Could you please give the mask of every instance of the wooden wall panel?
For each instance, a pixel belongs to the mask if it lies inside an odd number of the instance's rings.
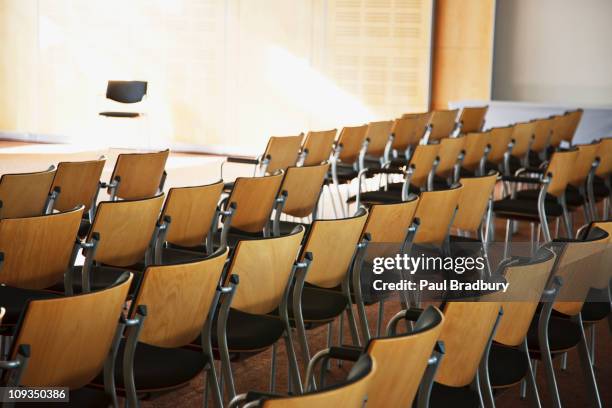
[[[446,109],[450,101],[479,99],[490,100],[491,90],[493,45],[495,7],[495,0],[437,0],[435,8],[432,79],[432,109]]]

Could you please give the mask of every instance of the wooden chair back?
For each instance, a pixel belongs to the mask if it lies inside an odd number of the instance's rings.
[[[111,181],[120,176],[119,186],[116,190],[116,197],[121,199],[134,200],[153,197],[158,193],[166,162],[170,152],[169,149],[160,152],[142,153],[125,153],[118,156],[111,178]]]
[[[302,148],[304,150],[308,152],[303,163],[304,166],[318,165],[329,160],[332,153],[334,143],[337,133],[337,129],[330,129],[332,130],[318,131],[309,131],[306,136]]]
[[[268,157],[269,161],[266,170],[266,174],[273,174],[279,170],[284,170],[288,167],[296,165],[304,136],[301,132],[299,135],[293,136],[270,137],[264,153],[264,157]]]
[[[573,170],[573,167],[577,160],[578,156],[578,149],[567,151],[556,151],[552,156],[546,171],[547,174],[552,174],[552,179],[546,192],[559,198],[564,193],[570,179],[570,176]]]
[[[2,307],[0,307],[0,325],[2,322],[2,320],[5,314],[6,310]]]
[[[336,219],[316,220],[311,226],[302,253],[312,252],[313,258],[306,277],[307,282],[320,287],[332,288],[341,284],[349,270],[350,265],[369,213],[365,212],[361,215],[343,219]]]
[[[89,241],[95,233],[99,234],[100,240],[97,247],[94,260],[100,263],[120,267],[125,267],[133,265],[139,262],[144,258],[152,238],[164,199],[164,193],[151,198],[136,200],[115,201],[101,202],[98,206],[87,240]]]
[[[461,124],[461,133],[464,134],[475,132],[479,132],[483,129],[485,121],[485,117],[488,110],[488,106],[483,106],[481,107],[464,107],[461,112],[459,119],[459,123]]]
[[[497,181],[498,173],[477,177],[465,177],[460,179],[460,183],[463,187],[459,198],[457,211],[453,223],[453,227],[466,231],[474,232],[478,231],[487,210],[489,200],[494,190]]]
[[[445,138],[440,141],[440,148],[438,153],[439,161],[436,171],[436,175],[443,177],[447,177],[452,174],[455,165],[461,152],[464,150],[466,138],[462,137],[455,138]]]
[[[86,212],[90,208],[98,192],[101,176],[106,160],[104,157],[96,160],[76,162],[60,162],[57,167],[56,173],[51,186],[51,192],[55,187],[60,187],[60,193],[54,204],[53,209],[61,211],[67,211],[80,205],[84,205]]]
[[[511,153],[511,155],[517,158],[521,159],[525,157],[529,151],[530,145],[534,137],[536,122],[522,122],[514,125],[512,135],[512,140],[514,143]]]
[[[601,289],[607,289],[612,278],[612,269],[608,266],[612,265],[612,221],[609,220],[592,223],[591,228],[598,228],[606,232],[610,236],[608,243],[605,245],[604,252],[601,257],[601,263],[595,277],[592,279],[591,286],[592,288]]]
[[[420,198],[416,196],[408,201],[398,203],[382,204],[375,204],[370,207],[368,219],[364,229],[364,234],[369,234],[372,243],[391,243],[400,244],[404,242],[409,228],[413,222],[419,202]]]
[[[489,340],[500,310],[500,302],[455,301],[447,303],[444,312],[445,320],[440,339],[444,343],[445,353],[437,372],[435,381],[446,386],[461,387],[469,385],[474,379],[481,359]]]
[[[284,176],[283,171],[281,173],[269,176],[259,177],[241,177],[237,178],[234,185],[227,202],[230,203],[236,203],[237,207],[232,220],[232,227],[242,231],[254,233],[261,232],[266,224],[268,223]]]
[[[2,203],[0,210],[0,218],[7,218],[30,217],[43,214],[49,193],[55,173],[55,169],[53,168],[48,170],[39,172],[15,174],[4,174],[0,179],[0,200]]]
[[[66,212],[22,218],[0,219],[0,252],[4,253],[4,261],[0,273],[0,283],[26,289],[42,289],[50,287],[62,280],[64,275],[70,266],[71,255],[83,213],[83,205],[75,209]]]
[[[600,147],[601,142],[574,146],[578,149],[578,153],[576,161],[573,165],[572,171],[569,174],[569,183],[577,188],[584,185],[590,171],[593,163],[597,157],[597,153]]]
[[[506,127],[501,127],[493,128],[489,130],[489,136],[488,143],[490,147],[490,150],[487,158],[490,163],[499,164],[503,162],[504,156],[512,139],[513,129],[512,125]]]
[[[166,241],[172,244],[187,247],[195,247],[202,244],[210,231],[215,214],[216,209],[223,190],[223,182],[221,181],[212,184],[199,186],[171,188],[169,191],[161,213],[162,220],[167,216],[171,216],[171,221],[166,236]]]
[[[85,294],[42,300],[35,300],[28,303],[21,321],[17,329],[10,356],[15,359],[19,345],[30,345],[32,352],[21,381],[21,385],[32,387],[68,387],[72,390],[80,388],[88,384],[101,372],[110,350],[124,304],[133,276],[127,273],[120,282],[106,289]]]
[[[410,165],[415,167],[410,181],[412,185],[421,188],[425,186],[427,181],[428,176],[432,169],[435,161],[438,156],[440,148],[440,144],[433,145],[418,145],[415,150],[410,159]]]
[[[393,124],[392,131],[394,137],[392,145],[392,148],[401,152],[407,151],[408,147],[418,145],[425,132],[428,119],[428,114],[413,114],[411,115],[405,115],[395,120]]]
[[[369,122],[366,133],[366,137],[369,141],[367,152],[369,156],[378,157],[382,157],[384,154],[386,146],[389,141],[389,137],[392,133],[393,121],[380,121],[376,122]]]
[[[566,112],[567,120],[567,125],[565,129],[565,133],[562,136],[563,140],[571,144],[576,131],[580,123],[583,113],[583,109],[577,109],[572,111]]]
[[[436,141],[441,139],[450,137],[456,125],[456,121],[458,113],[458,108],[453,110],[436,110],[432,112],[429,123],[430,128],[429,141]]]
[[[362,126],[344,127],[341,131],[337,141],[338,146],[341,146],[341,150],[339,155],[339,159],[346,164],[352,164],[358,159],[363,143],[366,137],[366,133],[369,125],[360,125]]]
[[[300,226],[296,232],[280,237],[245,240],[239,241],[230,264],[228,275],[237,274],[241,280],[236,292],[232,304],[232,308],[251,314],[266,314],[271,312],[279,306],[293,268],[293,264],[298,254],[304,233],[304,227]]]
[[[554,310],[569,316],[573,316],[580,313],[589,291],[595,282],[599,281],[602,275],[606,276],[605,270],[609,271],[609,266],[601,262],[608,253],[610,242],[610,235],[607,231],[594,229],[595,237],[588,238],[583,241],[575,241],[564,243],[554,275],[561,277],[563,283],[553,307]],[[603,272],[600,268],[606,268]],[[608,271],[607,276],[610,276]]]
[[[520,346],[525,338],[554,265],[556,257],[552,251],[544,248],[536,259],[508,266],[504,272],[504,276],[509,286],[505,293],[499,292],[489,296],[487,300],[497,300],[501,302],[503,309],[503,314],[496,330],[494,341],[509,346]]]
[[[458,186],[447,190],[430,191],[421,193],[420,201],[417,208],[416,216],[420,221],[420,225],[416,233],[414,243],[441,245],[449,232],[449,228],[459,202],[459,199],[463,186]]]
[[[598,150],[597,155],[600,159],[600,163],[595,173],[596,175],[601,177],[606,176],[612,172],[612,137],[601,139],[600,143],[600,147]]]
[[[280,191],[286,191],[288,194],[287,199],[283,208],[283,213],[296,217],[305,217],[311,215],[316,208],[319,198],[329,167],[329,163],[324,163],[318,165],[299,167],[289,167],[283,180]]]
[[[268,399],[264,400],[261,406],[264,408],[299,408],[322,407],[333,407],[362,408],[371,390],[371,381],[378,371],[378,367],[376,362],[367,357],[370,366],[368,371],[363,374],[350,379],[341,385],[332,386],[318,391],[306,393],[298,396]]]
[[[438,309],[432,306],[423,313],[435,314],[433,322],[423,329],[411,333],[390,337],[376,338],[370,341],[367,347],[368,354],[377,362],[379,369],[372,380],[368,397],[368,403],[375,407],[408,407],[412,406],[430,357],[444,325],[444,316]]]
[[[538,153],[543,151],[549,146],[553,125],[555,119],[549,118],[535,120],[534,137],[531,148],[531,150]]]
[[[489,132],[483,132],[481,133],[471,133],[464,136],[465,140],[464,148],[465,152],[464,159],[462,163],[462,167],[473,172],[477,169],[484,154],[489,140]]]
[[[200,334],[212,307],[216,290],[222,275],[224,265],[227,258],[229,249],[225,251],[206,259],[194,262],[171,265],[150,266],[146,269],[135,300],[131,305],[147,305],[147,318],[139,337],[139,341],[156,347],[173,348],[185,346],[195,340]],[[136,312],[135,306],[131,312],[133,318]]]

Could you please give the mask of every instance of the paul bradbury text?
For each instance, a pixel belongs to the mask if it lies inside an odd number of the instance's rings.
[[[433,282],[423,279],[412,281],[404,279],[397,282],[387,282],[379,279],[373,281],[372,286],[374,290],[379,291],[457,291],[473,291],[496,292],[501,291],[505,293],[509,287],[509,283],[493,282],[489,282],[482,280],[478,280],[470,282],[464,282],[457,280],[451,279],[439,282]]]

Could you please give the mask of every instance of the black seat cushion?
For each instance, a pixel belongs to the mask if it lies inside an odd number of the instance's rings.
[[[174,247],[167,247],[162,249],[161,253],[162,257],[162,263],[165,265],[190,262],[205,259],[207,255],[203,252],[205,248],[195,248],[192,250]]]
[[[327,322],[333,320],[345,310],[347,305],[347,299],[342,293],[337,291],[320,289],[312,287],[304,287],[302,294],[302,315],[305,322]],[[294,316],[291,302],[290,301],[289,310],[290,319]],[[293,298],[291,293],[290,298]]]
[[[527,355],[521,350],[504,346],[499,344],[493,343],[489,355],[489,373],[492,387],[507,387],[515,384],[522,380],[527,373],[528,365]]]
[[[91,274],[91,290],[93,291],[105,289],[113,285],[124,272],[129,271],[133,273],[134,277],[130,289],[130,293],[133,293],[142,277],[142,266],[138,265],[137,266],[125,268],[121,268],[108,266],[93,266]],[[77,294],[82,292],[82,266],[75,266],[73,273],[73,291]],[[65,293],[63,281],[48,289],[59,293]]]
[[[609,301],[598,301],[596,302],[585,302],[582,309],[581,313],[583,321],[588,322],[595,322],[601,320],[609,316],[611,310]]]
[[[558,353],[575,347],[579,342],[581,338],[580,329],[577,324],[568,318],[551,316],[549,321],[548,334],[550,348],[553,353]],[[539,358],[539,343],[537,325],[538,327],[539,314],[535,315],[529,328],[527,337],[529,349],[532,357]]]
[[[107,408],[112,405],[112,399],[105,393],[103,389],[84,387],[84,388],[69,391],[69,402],[43,402],[24,402],[18,403],[15,405],[19,407],[32,408],[50,407],[67,408],[74,407],[103,408]]]
[[[88,234],[91,227],[91,223],[88,219],[83,218],[81,221],[78,233],[79,238],[84,239]]]
[[[2,320],[2,325],[13,325],[17,324],[22,311],[25,307],[28,300],[37,300],[55,298],[60,297],[60,295],[48,292],[35,290],[23,289],[7,286],[0,286],[0,306],[4,307],[6,312],[4,317]]]
[[[271,316],[255,315],[247,313],[234,309],[230,309],[227,325],[227,337],[228,347],[230,351],[241,352],[255,351],[265,349],[272,345],[282,337],[284,330],[284,326],[281,320]],[[213,347],[218,348],[218,343],[216,335],[216,326],[213,330],[212,343]],[[193,343],[199,345],[199,340]]]
[[[566,202],[569,207],[578,207],[584,205],[584,199],[580,193],[576,188],[572,186],[568,186],[566,190],[566,197],[565,195]],[[540,189],[526,189],[517,191],[516,198],[521,199],[528,199],[537,201],[539,195]],[[557,197],[547,193],[546,196],[546,201],[557,203]]]
[[[440,407],[440,408],[457,407],[465,408],[472,407],[479,407],[480,403],[478,395],[476,391],[474,391],[468,387],[449,387],[436,382],[434,382],[431,393],[429,407],[435,408]],[[413,406],[416,406],[416,400]]]
[[[100,112],[99,115],[109,117],[132,118],[139,117],[140,115],[139,113],[133,112],[118,112],[106,111],[104,112]]]
[[[195,377],[205,368],[208,362],[201,351],[182,348],[162,348],[140,343],[136,347],[134,362],[134,374],[135,384],[138,391],[148,391],[161,390],[181,386]],[[125,389],[122,362],[125,349],[125,340],[123,338],[118,351],[115,369],[115,381],[118,389]],[[102,372],[92,383],[103,386],[103,375]]]
[[[500,200],[494,201],[493,210],[496,216],[501,218],[522,219],[538,221],[539,217],[537,206],[537,200],[527,199],[511,198],[507,197]],[[547,217],[559,217],[564,213],[561,205],[555,202],[545,200],[545,210]]]
[[[608,188],[605,184],[603,179],[599,177],[596,176],[594,181],[593,184],[593,191],[596,198],[602,199],[607,197],[611,194]]]
[[[340,163],[338,163],[337,168],[337,175],[339,183],[345,183],[350,181],[354,179],[358,176],[358,172],[354,169],[352,165],[348,165]],[[332,181],[331,169],[328,176],[328,178]]]

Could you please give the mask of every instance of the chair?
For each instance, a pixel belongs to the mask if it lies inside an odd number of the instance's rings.
[[[422,191],[432,190],[433,185],[434,168],[438,161],[438,154],[442,144],[434,144],[432,145],[418,145],[414,151],[405,169],[388,169],[390,170],[381,169],[365,170],[360,173],[359,177],[358,190],[357,195],[348,199],[346,203],[357,202],[357,209],[363,203],[369,204],[376,203],[388,203],[399,202],[407,200],[409,193],[413,193],[418,194]],[[379,190],[362,192],[362,179],[368,176],[374,176],[378,174],[397,174],[405,176],[402,182],[385,183]]]
[[[562,134],[562,139],[570,145],[572,145],[572,141],[576,131],[580,123],[582,116],[584,112],[581,108],[575,110],[566,112],[565,115],[568,116],[568,122],[563,135]]]
[[[106,98],[118,102],[125,104],[132,104],[141,102],[147,93],[147,82],[141,81],[108,81],[106,94]],[[135,118],[141,116],[143,113],[133,112],[119,112],[105,111],[99,113],[99,115],[108,117],[129,118]]]
[[[425,400],[429,400],[428,407],[475,407],[482,406],[481,399],[478,392],[473,389],[477,387],[479,365],[486,351],[489,347],[501,314],[500,302],[491,301],[452,301],[446,303],[443,309],[444,317],[444,322],[439,339],[444,345],[444,356],[439,365],[429,397],[423,396]],[[410,317],[415,313],[408,310],[406,315]]]
[[[514,221],[529,221],[532,225],[539,223],[546,243],[552,241],[548,225],[548,218],[556,218],[563,217],[566,233],[570,236],[572,231],[571,222],[565,201],[565,192],[573,165],[577,158],[578,150],[570,151],[559,151],[554,153],[544,172],[537,177],[526,177],[521,175],[508,177],[502,177],[502,180],[539,186],[539,189],[524,190],[517,192],[513,191],[510,196],[494,202],[493,209],[495,216],[507,220],[506,227],[506,252],[509,244]]]
[[[489,149],[488,145],[489,141],[489,132],[481,132],[479,133],[470,133],[461,137],[465,138],[464,145],[464,153],[461,165],[460,176],[465,176],[484,175],[486,162]]]
[[[304,156],[301,165],[306,166],[318,165],[329,160],[333,151],[333,147],[337,132],[337,129],[330,129],[332,130],[320,131],[309,131],[304,140],[302,147],[302,155]]]
[[[207,387],[212,388],[214,400],[221,407],[221,396],[218,386],[211,343],[211,332],[217,304],[221,293],[224,289],[219,284],[228,253],[227,248],[205,259],[192,262],[161,266],[149,266],[144,273],[128,314],[129,319],[139,320],[140,324],[130,328],[125,337],[121,339],[116,350],[118,360],[124,364],[117,366],[114,375],[118,390],[125,393],[128,406],[134,407],[138,406],[138,394],[178,388],[197,376],[204,369],[207,373]],[[199,337],[201,339],[202,351],[183,348]],[[93,382],[102,386],[104,376],[100,376]],[[146,306],[146,315],[138,319],[138,313]]]
[[[101,176],[106,160],[105,156],[96,160],[73,162],[60,162],[57,167],[51,186],[49,194],[53,198],[49,200],[47,213],[53,210],[64,211],[68,211],[80,205],[84,205],[85,211],[79,232],[79,236],[84,237],[87,233],[95,212],[95,208],[98,194]]]
[[[279,231],[278,218],[275,217],[274,225],[270,228],[271,215],[273,211],[281,212],[287,195],[279,194],[285,173],[281,172],[274,175],[259,177],[238,177],[228,197],[224,198],[219,206],[226,212],[233,207],[234,211],[231,223],[231,228],[228,232],[229,246],[234,247],[237,240],[250,237],[269,236],[274,232]],[[216,235],[217,244],[221,241],[220,230]]]
[[[158,258],[154,261],[158,264],[166,263],[183,262],[200,258],[213,253],[213,236],[217,229],[218,210],[217,205],[220,199],[223,188],[223,182],[219,181],[208,185],[174,188],[170,189],[160,215],[160,221],[170,220],[167,230],[163,232],[161,238],[158,242],[159,248],[155,251]],[[231,219],[227,213],[226,218]]]
[[[9,354],[14,371],[2,379],[3,386],[46,387],[69,387],[69,406],[107,407],[112,406],[117,407],[118,403],[112,376],[106,377],[103,391],[85,387],[102,371],[112,373],[115,365],[115,349],[125,326],[131,326],[134,322],[123,318],[122,311],[132,279],[131,273],[125,273],[109,288],[87,294],[43,300],[33,300],[29,302],[15,331],[14,339]]]
[[[484,127],[485,121],[485,117],[488,110],[488,106],[483,106],[481,107],[464,107],[461,112],[458,123],[459,125],[459,130],[460,134],[466,134],[476,132],[481,132]]]
[[[123,153],[118,156],[111,178],[111,183],[101,185],[108,188],[108,193],[112,202],[117,199],[132,200],[137,200],[152,197],[162,191],[165,178],[165,166],[169,153],[169,149],[164,151],[148,153]]]
[[[593,221],[592,208],[596,205],[596,201],[601,198],[594,194],[592,204],[589,200],[588,191],[593,188],[593,177],[599,162],[597,155],[600,147],[600,143],[590,143],[592,144],[574,145],[578,152],[577,158],[569,175],[568,185],[565,192],[565,196],[566,202],[570,211],[574,211],[579,207],[583,207],[586,222]]]
[[[612,138],[609,137],[601,139],[600,147],[597,154],[600,159],[600,163],[595,172],[595,177],[593,183],[593,192],[589,193],[589,199],[593,204],[593,213],[594,219],[606,220],[612,216],[611,210],[612,206]],[[598,218],[597,209],[594,203],[596,201],[595,197],[604,199],[604,205],[602,217]]]
[[[84,242],[78,241],[74,247],[73,258],[81,248],[85,257],[83,266],[74,267],[65,275],[64,284],[52,289],[69,294],[101,289],[110,286],[126,269],[136,273],[134,287],[141,277],[141,272],[148,264],[153,263],[153,249],[159,233],[158,217],[164,200],[164,193],[151,198],[136,200],[108,201],[99,203],[91,228]]]
[[[493,128],[488,131],[489,137],[488,143],[489,149],[487,156],[487,163],[485,167],[485,171],[490,171],[492,170],[504,174],[509,175],[509,169],[506,169],[507,157],[511,154],[512,148],[512,136],[514,132],[512,125],[505,127],[501,127]]]
[[[318,204],[330,165],[325,161],[323,164],[300,167],[289,167],[284,176],[280,189],[281,192],[286,192],[286,198],[282,210],[282,214],[300,219],[311,217],[312,221],[316,220]],[[293,228],[301,222],[285,221],[279,219],[275,221],[279,228],[273,235],[277,235],[289,233]],[[280,218],[281,212],[279,211],[276,215]]]
[[[423,192],[420,197],[420,201],[415,215],[421,222],[414,238],[414,243],[424,245],[434,245],[439,247],[443,247],[449,235],[450,229],[459,201],[464,186],[456,185],[449,189],[443,190]]]
[[[547,159],[547,149],[550,143],[550,139],[553,127],[554,119],[550,118],[546,118],[542,119],[538,119],[534,120],[535,124],[534,132],[534,136],[529,153],[529,161],[528,166],[531,167],[538,166]]]
[[[289,309],[289,317],[297,330],[300,347],[304,361],[310,361],[310,355],[306,331],[328,323],[329,331],[333,321],[346,312],[350,325],[353,344],[359,344],[356,320],[353,313],[350,289],[350,272],[354,265],[362,261],[366,245],[361,239],[363,230],[368,218],[368,212],[363,209],[353,217],[344,219],[326,220],[316,220],[310,227],[300,254],[300,259],[305,262],[308,256],[313,258],[307,271],[303,269],[296,271],[295,284],[290,295],[292,299]]]
[[[55,175],[55,167],[51,166],[48,170],[39,172],[15,174],[5,174],[0,177],[0,218],[11,218],[28,217],[40,215],[44,213],[48,203],[52,182]]]
[[[233,256],[227,269],[226,282],[233,290],[223,296],[212,341],[213,348],[218,349],[222,364],[223,378],[231,400],[236,395],[230,360],[230,352],[234,360],[262,352],[274,345],[280,338],[284,338],[289,360],[290,380],[291,387],[299,394],[302,390],[300,376],[293,343],[288,315],[289,294],[297,268],[308,268],[308,263],[295,262],[304,234],[304,226],[299,226],[293,234],[279,237],[244,240],[238,242]],[[268,314],[278,310],[281,318],[276,318]],[[232,275],[239,275],[239,286],[236,278],[233,282],[228,278]]]
[[[393,157],[391,161],[391,166],[396,168],[406,165],[408,159],[411,155],[411,151],[418,145],[425,134],[431,113],[404,114],[401,118],[394,120],[394,126],[392,130],[393,136],[392,149]]]
[[[368,167],[383,167],[385,164],[390,162],[390,155],[392,143],[392,130],[394,123],[393,121],[380,121],[376,122],[369,122],[366,133],[366,140],[368,140],[367,150],[365,159]]]
[[[358,361],[364,354],[371,357],[377,363],[377,371],[372,378],[367,402],[368,406],[379,407],[387,406],[394,407],[427,406],[427,401],[421,400],[421,392],[418,402],[414,400],[419,389],[424,389],[431,385],[434,376],[428,374],[435,372],[435,367],[441,362],[443,351],[442,343],[436,344],[445,322],[443,314],[436,307],[430,306],[419,314],[412,329],[404,334],[396,334],[396,324],[402,320],[406,320],[406,315],[411,312],[401,311],[392,318],[387,329],[387,337],[379,337],[371,339],[364,348],[343,346],[330,348],[320,351],[310,362],[308,368],[309,373],[313,372],[320,360],[322,370],[330,358],[352,361]]]
[[[462,188],[459,198],[457,211],[453,219],[452,227],[456,229],[459,235],[450,236],[451,242],[461,242],[467,241],[485,243],[488,241],[482,232],[483,220],[486,220],[484,227],[485,234],[489,231],[490,215],[488,211],[491,207],[494,190],[499,174],[493,173],[486,176],[474,177],[464,177],[459,180]]]
[[[1,303],[6,309],[6,314],[4,320],[5,325],[12,326],[16,324],[23,309],[29,299],[46,299],[55,295],[41,291],[64,281],[64,276],[73,265],[72,253],[83,212],[83,205],[72,210],[64,212],[25,218],[7,218],[0,220],[0,253],[2,253],[2,261],[0,267],[0,295]]]
[[[340,183],[349,183],[358,176],[359,172],[366,167],[364,162],[368,144],[366,137],[368,125],[351,127],[344,127],[340,133],[335,145],[334,152],[330,161],[331,167],[331,177],[342,212],[344,218],[347,210],[343,204],[343,199],[340,190]]]
[[[528,344],[531,357],[541,360],[544,367],[549,394],[555,407],[561,407],[561,402],[556,382],[552,360],[553,356],[562,354],[572,349],[577,349],[592,405],[601,407],[602,406],[584,332],[581,311],[591,286],[604,272],[598,268],[608,267],[601,262],[604,251],[610,240],[609,233],[594,227],[584,239],[557,241],[554,250],[559,254],[554,273],[562,284],[555,302],[544,302],[538,315],[533,320],[528,333]]]
[[[447,188],[454,183],[458,182],[460,173],[461,163],[464,157],[465,137],[459,137],[455,138],[445,138],[440,141],[440,148],[438,153],[439,161],[434,165],[435,171],[434,188]]]
[[[565,112],[563,115],[557,115],[553,117],[553,124],[551,132],[550,148],[555,149],[559,148],[562,142],[566,142],[570,147],[574,135],[582,116],[582,109],[577,109],[577,110]]]
[[[503,313],[493,338],[493,343],[481,362],[479,379],[484,390],[483,395],[485,406],[495,406],[491,387],[495,390],[511,387],[526,379],[528,383],[533,405],[541,406],[527,344],[527,333],[538,306],[538,302],[544,296],[545,301],[552,301],[556,295],[556,291],[549,293],[552,289],[545,291],[546,286],[551,274],[556,258],[554,252],[547,248],[543,248],[532,258],[516,258],[508,259],[500,265],[500,274],[504,276],[509,286],[505,293],[496,293],[485,297],[489,301],[501,301]]]
[[[246,407],[283,408],[322,407],[344,407],[361,408],[367,400],[371,389],[371,381],[378,371],[375,361],[364,355],[353,367],[349,373],[345,382],[321,390],[290,397],[255,392],[239,395],[230,402],[229,408]]]
[[[428,143],[439,141],[439,140],[450,137],[457,125],[455,121],[458,113],[458,109],[453,110],[436,110],[431,113],[430,119],[428,124],[429,132],[425,136]]]
[[[504,159],[504,175],[511,176],[515,174],[519,169],[528,167],[528,158],[530,149],[533,142],[536,124],[535,122],[522,122],[514,125],[512,134],[510,152]]]

